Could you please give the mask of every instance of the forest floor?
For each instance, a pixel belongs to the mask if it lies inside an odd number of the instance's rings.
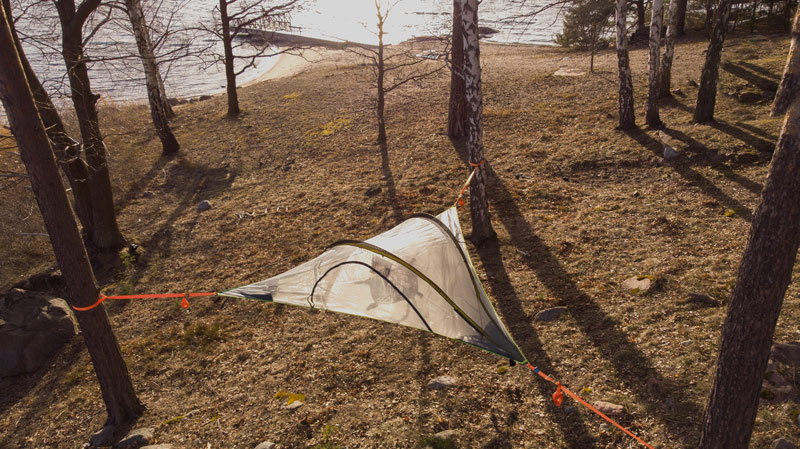
[[[485,288],[517,343],[533,363],[590,401],[606,400],[626,407],[620,422],[657,448],[694,447],[711,383],[721,323],[782,119],[769,117],[769,106],[788,51],[788,35],[733,35],[725,45],[715,124],[690,123],[706,42],[692,39],[678,43],[673,74],[674,97],[662,103],[663,136],[681,157],[661,164],[662,143],[656,130],[617,131],[617,59],[612,49],[598,54],[595,73],[557,77],[558,68],[588,70],[588,54],[556,48],[504,45],[482,45],[486,156],[489,162],[488,198],[497,239],[469,251]],[[449,78],[446,73],[398,91],[388,99],[388,145],[375,145],[376,125],[369,107],[369,67],[333,51],[327,60],[293,77],[270,80],[240,89],[243,114],[237,121],[225,118],[225,96],[177,107],[174,128],[183,150],[175,159],[163,159],[144,106],[105,105],[102,113],[121,228],[128,240],[141,246],[138,262],[124,257],[97,270],[106,294],[218,291],[267,278],[314,257],[339,238],[363,239],[384,231],[416,212],[438,213],[451,205],[469,172],[463,145],[445,136]],[[455,448],[634,448],[635,442],[571,400],[556,408],[550,398],[555,389],[528,371],[470,346],[408,328],[345,315],[243,300],[198,298],[187,310],[171,299],[105,302],[137,390],[147,409],[138,426],[155,428],[155,440],[181,448],[248,448],[268,439],[283,448],[422,448],[436,431],[455,430]],[[0,380],[0,448],[78,448],[104,424],[105,410],[82,339],[78,336],[54,360],[51,367],[33,375]],[[2,194],[0,284],[3,288],[54,265],[46,238],[18,234],[44,232],[29,190],[20,185]],[[751,447],[767,447],[778,436],[799,441],[798,404],[761,402]],[[774,341],[800,341],[800,286],[793,284],[787,293]],[[647,51],[640,46],[631,51],[638,123],[643,123]],[[568,312],[552,323],[533,321],[537,311],[563,305]],[[654,281],[648,292],[629,291],[621,283],[634,275]],[[428,381],[440,375],[454,376],[458,385],[442,390],[428,389]],[[276,392],[304,394],[304,406],[290,411]],[[691,293],[707,294],[724,306],[687,301]],[[470,230],[468,209],[460,208],[463,227]],[[203,199],[214,206],[204,213],[196,210]],[[6,169],[19,164],[3,155]]]

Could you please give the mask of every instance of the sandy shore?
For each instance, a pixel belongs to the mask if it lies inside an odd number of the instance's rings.
[[[276,79],[294,76],[309,69],[312,64],[318,63],[324,60],[332,59],[338,51],[320,48],[310,49],[295,52],[280,54],[273,67],[258,77],[245,83],[243,86],[247,86],[267,80]]]

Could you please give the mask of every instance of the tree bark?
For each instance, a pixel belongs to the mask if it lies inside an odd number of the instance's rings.
[[[659,74],[660,70],[659,63],[659,58],[662,22],[663,18],[663,0],[653,0],[652,7],[652,13],[649,40],[649,57],[648,94],[646,106],[646,122],[648,126],[655,128],[663,126],[659,113],[658,100],[660,91]]]
[[[617,0],[615,12],[616,26],[616,45],[618,61],[619,91],[619,124],[618,129],[623,130],[632,129],[636,127],[635,120],[632,79],[629,61],[629,56],[627,48],[626,9],[626,0]]]
[[[223,41],[227,89],[228,109],[227,113],[228,117],[237,117],[240,113],[236,83],[236,74],[234,68],[234,58],[232,46],[232,39],[230,31],[230,24],[227,7],[228,7],[228,0],[219,0],[220,13]]]
[[[687,7],[688,0],[677,0],[676,25],[676,34],[678,37],[682,37],[686,35],[685,28],[685,22]]]
[[[385,144],[387,140],[385,125],[385,89],[384,84],[385,70],[384,49],[383,38],[384,32],[383,30],[385,17],[378,8],[378,37],[379,39],[377,57],[377,102],[376,109],[378,128],[378,133],[377,142],[380,144]]]
[[[38,79],[25,55],[13,24],[10,22],[10,29],[17,53],[29,84],[57,160],[67,178],[73,193],[75,211],[83,227],[85,235],[90,238],[92,231],[92,204],[88,181],[89,176],[86,164],[80,156],[80,145],[68,135],[62,120],[50,97]],[[12,17],[10,0],[2,0],[2,6],[5,10],[6,17]]]
[[[638,34],[643,33],[646,28],[646,9],[645,0],[633,0],[636,6],[637,14],[637,24],[635,34],[640,35]]]
[[[89,186],[92,197],[92,217],[93,223],[91,241],[96,249],[104,251],[114,251],[124,246],[125,241],[118,227],[114,206],[106,154],[107,150],[103,140],[99,125],[96,103],[100,97],[92,93],[82,41],[82,28],[89,15],[99,4],[101,0],[85,0],[76,10],[74,0],[56,0],[56,5],[62,28],[62,53],[65,63],[71,90],[71,97],[79,124],[86,159],[89,169]]]
[[[483,105],[482,100],[481,77],[478,23],[478,0],[460,0],[462,16],[464,55],[464,77],[466,98],[468,109],[469,127],[467,145],[469,153],[469,159],[475,170],[475,174],[470,185],[470,199],[472,226],[472,240],[477,245],[497,235],[491,225],[486,195],[485,178],[486,171],[484,151],[482,139],[483,133],[482,119]]]
[[[791,47],[782,82],[773,107],[773,115],[786,113],[782,129],[763,189],[760,203],[755,213],[746,247],[742,259],[723,328],[714,381],[704,416],[699,449],[744,449],[748,447],[757,412],[760,388],[770,353],[773,335],[787,286],[790,282],[800,240],[800,162],[800,99],[797,81],[800,77],[800,12],[795,17]]]
[[[463,28],[461,11],[459,0],[453,0],[453,22],[452,37],[451,60],[451,77],[447,135],[451,138],[457,139],[467,135],[468,123],[468,119],[464,77],[463,73],[464,64]]]
[[[160,87],[158,69],[152,45],[142,9],[141,0],[125,0],[125,4],[132,27],[145,74],[145,81],[152,120],[157,134],[162,144],[162,154],[166,156],[177,154],[179,145],[168,123],[167,113],[165,108],[166,100],[162,97]]]
[[[724,41],[727,30],[727,25],[730,9],[730,0],[720,0],[716,12],[710,41],[702,71],[696,106],[693,118],[694,122],[701,123],[713,121],[717,89],[717,84],[719,73],[719,68]]]
[[[660,69],[660,81],[659,98],[667,98],[671,96],[671,69],[674,56],[674,52],[676,33],[676,19],[680,0],[670,0],[668,15],[668,21],[665,40],[664,51]]]
[[[0,67],[0,98],[5,109],[32,187],[67,287],[67,302],[74,306],[87,306],[95,302],[99,293],[91,266],[69,206],[67,196],[58,174],[57,168],[44,126],[39,116],[11,35],[4,8],[0,8]],[[137,398],[125,363],[104,307],[100,306],[89,311],[76,313],[76,317],[82,332],[97,376],[108,413],[107,425],[116,426],[128,423],[142,414],[144,408]]]
[[[156,70],[156,74],[158,82],[160,97],[163,102],[163,107],[166,113],[167,118],[170,119],[175,118],[176,114],[173,109],[169,102],[166,92],[165,85],[159,69],[159,70]]]

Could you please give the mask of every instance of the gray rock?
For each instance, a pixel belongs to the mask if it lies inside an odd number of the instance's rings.
[[[99,431],[93,434],[90,438],[89,443],[91,447],[103,447],[110,446],[114,444],[114,435],[116,428],[113,426],[106,426]]]
[[[677,88],[672,91],[673,94],[681,97],[685,97],[686,95],[681,88]]]
[[[147,427],[149,428],[141,428],[132,430],[117,444],[117,448],[122,449],[134,449],[146,446],[153,440],[154,434],[154,428]]]
[[[210,95],[201,95],[198,99],[198,101],[203,101],[208,100],[212,98]]]
[[[690,339],[682,341],[679,343],[683,346],[688,346],[692,344],[694,342]]]
[[[437,433],[433,435],[434,437],[439,439],[446,440],[450,439],[451,440],[455,438],[457,434],[455,430],[449,429]]]
[[[789,440],[785,438],[778,438],[780,439],[776,439],[773,443],[773,449],[797,449],[795,445]]]
[[[691,87],[697,87],[700,85],[694,80],[690,80],[692,79],[688,80],[687,85]]]
[[[676,150],[669,145],[667,144],[662,144],[663,148],[663,154],[664,160],[672,160],[676,158],[680,155]]]
[[[77,329],[75,319],[65,300],[45,294],[32,292],[13,288],[0,302],[0,376],[11,376],[33,372],[46,365],[58,350],[75,336]]]
[[[562,314],[568,310],[564,307],[556,307],[554,308],[546,309],[538,312],[535,318],[535,321],[540,321],[544,322],[553,321],[559,318],[561,314]]]
[[[197,208],[198,212],[203,212],[211,209],[212,207],[211,203],[207,200],[203,200],[198,204]]]
[[[716,307],[721,305],[719,301],[707,294],[690,292],[687,296],[687,299],[683,302],[690,303],[711,307]]]
[[[787,343],[777,343],[773,345],[771,352],[762,382],[762,386],[760,397],[764,400],[771,403],[780,403],[800,398],[800,392],[790,374],[788,374],[788,380],[785,374],[790,373],[795,373],[800,371],[800,342],[791,342]]]
[[[570,415],[575,413],[576,412],[576,408],[573,406],[566,406],[564,409],[565,414],[566,414]]]
[[[272,442],[268,441],[265,441],[260,443],[254,448],[257,449],[274,449],[276,446],[276,444]]]
[[[645,293],[645,292],[649,291],[652,286],[652,282],[650,278],[645,276],[634,276],[623,281],[622,286],[628,290],[635,294]]]
[[[440,376],[432,379],[427,383],[428,388],[440,390],[449,387],[457,385],[457,380],[453,377],[444,375],[446,376]]]
[[[604,401],[598,401],[593,404],[596,409],[609,416],[619,416],[624,414],[624,406]]]

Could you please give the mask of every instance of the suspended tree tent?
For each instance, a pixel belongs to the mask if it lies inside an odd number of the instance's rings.
[[[500,320],[482,288],[468,254],[455,206],[436,216],[421,214],[415,215],[390,230],[364,241],[343,240],[332,245],[321,255],[286,272],[266,280],[219,293],[223,296],[239,297],[321,309],[361,316],[420,329],[464,342],[519,363],[525,363],[526,359]]]

